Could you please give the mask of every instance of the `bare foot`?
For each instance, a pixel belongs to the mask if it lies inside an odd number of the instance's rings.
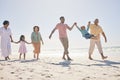
[[[67,59],[70,61],[72,61],[72,59],[70,58]]]
[[[7,57],[5,57],[5,60],[7,60]]]
[[[66,60],[66,58],[64,57],[61,59]]]
[[[35,54],[34,53],[34,58],[36,58]]]
[[[103,60],[108,58],[108,56],[105,56],[101,58],[103,59]]]
[[[91,57],[88,58],[91,60],[93,60],[93,58]]]
[[[10,60],[9,56],[8,55],[7,59]]]
[[[38,61],[40,58],[37,58]]]

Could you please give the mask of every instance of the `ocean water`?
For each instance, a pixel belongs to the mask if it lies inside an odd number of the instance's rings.
[[[56,47],[52,48],[42,47],[41,50],[41,54],[48,55],[62,55],[63,53],[63,48],[62,47],[58,48],[57,47],[55,48]],[[69,53],[72,55],[77,55],[75,56],[80,55],[84,55],[88,54],[89,48],[81,48],[77,47],[79,48],[69,48]],[[115,54],[120,54],[120,46],[113,46],[111,47],[103,47],[103,52],[106,54],[112,54],[110,53]],[[18,55],[19,53],[18,54],[19,45],[15,45],[17,44],[13,45],[12,46],[12,54],[14,55]],[[26,45],[27,49],[27,54],[31,55],[32,54],[33,56],[33,46],[31,45]],[[95,48],[94,51],[94,53],[99,53],[97,48]]]

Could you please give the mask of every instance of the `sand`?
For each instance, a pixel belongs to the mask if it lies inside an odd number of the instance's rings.
[[[53,53],[52,55],[42,54],[40,55],[40,59],[38,60],[32,59],[32,57],[30,57],[25,60],[17,60],[18,56],[12,56],[10,61],[4,61],[2,57],[0,60],[0,80],[120,80],[120,59],[118,55],[120,54],[116,53],[113,54],[106,54],[110,57],[106,60],[102,61],[99,55],[98,57],[98,54],[93,56],[94,58],[94,60],[90,60],[86,57],[89,56],[86,54],[77,56],[73,56],[71,57],[75,60],[71,61],[66,61],[61,59],[61,56],[57,55],[53,56]]]

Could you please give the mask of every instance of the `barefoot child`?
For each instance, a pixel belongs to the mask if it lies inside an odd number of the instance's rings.
[[[41,35],[39,31],[39,27],[38,26],[34,26],[33,29],[33,31],[31,35],[32,44],[33,44],[34,49],[33,53],[34,51],[34,57],[35,59],[37,55],[37,61],[39,59],[39,55],[41,46],[41,41],[43,45],[44,43],[42,39]]]
[[[81,32],[83,37],[87,39],[95,39],[95,36],[89,33],[88,32],[90,23],[89,21],[88,26],[86,30],[85,26],[82,26],[79,28],[76,23],[76,26],[80,32]]]
[[[17,44],[20,43],[19,52],[20,53],[19,58],[21,61],[21,55],[24,54],[24,61],[26,56],[27,51],[25,43],[30,44],[32,44],[26,41],[25,42],[25,37],[26,36],[22,35],[21,34],[20,39],[18,42],[13,42]]]

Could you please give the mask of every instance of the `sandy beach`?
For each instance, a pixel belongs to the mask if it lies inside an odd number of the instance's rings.
[[[2,57],[0,60],[0,80],[120,80],[120,64],[119,53],[113,53],[115,54],[110,53],[105,54],[109,56],[109,59],[102,61],[99,55],[100,54],[94,53],[93,58],[94,56],[94,60],[92,60],[92,61],[87,58],[87,53],[86,53],[82,55],[75,55],[71,53],[71,55],[73,59],[73,61],[67,61],[62,60],[60,55],[54,54],[41,54],[40,56],[40,60],[31,59],[33,58],[31,57],[26,57],[28,58],[24,61],[25,60],[18,60],[18,56],[15,55],[11,56],[11,60],[7,61],[4,61]]]

